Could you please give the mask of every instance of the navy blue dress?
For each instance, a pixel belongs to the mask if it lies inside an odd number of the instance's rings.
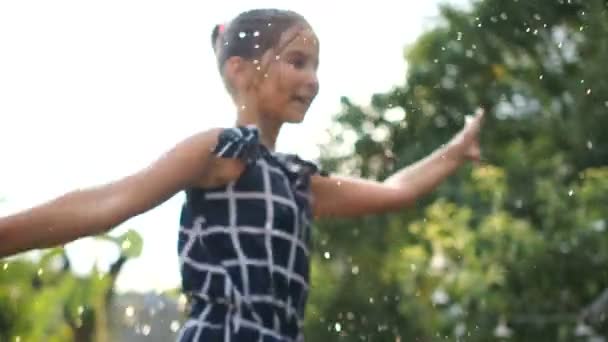
[[[178,245],[183,290],[189,297],[192,303],[188,318],[178,336],[178,342],[203,341],[303,341],[302,327],[309,286],[310,227],[312,219],[310,200],[310,176],[319,172],[317,166],[294,155],[272,152],[259,142],[258,130],[253,126],[224,129],[213,152],[217,157],[242,159],[246,164],[245,170],[238,179],[224,186],[212,189],[191,188],[186,190],[186,200],[182,209]]]

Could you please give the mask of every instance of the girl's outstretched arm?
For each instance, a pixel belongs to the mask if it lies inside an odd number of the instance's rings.
[[[201,182],[208,173],[212,149],[217,141],[219,130],[211,130],[190,137],[181,142],[145,169],[115,182],[96,187],[73,191],[48,202],[10,216],[0,218],[0,258],[31,249],[50,247],[72,241],[81,237],[103,233],[132,217],[142,213],[162,203],[184,188]]]
[[[478,141],[478,135],[483,117],[483,111],[479,110],[471,120],[467,121],[466,127],[448,143],[425,158],[397,172],[383,182],[379,182],[355,178],[339,176],[324,177],[314,176],[312,180],[313,206],[315,216],[336,216],[349,217],[380,213],[398,210],[412,204],[420,197],[432,191],[446,178],[453,173],[467,160],[479,161],[480,151]]]

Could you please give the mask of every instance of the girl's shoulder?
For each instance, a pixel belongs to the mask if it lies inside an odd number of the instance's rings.
[[[219,127],[210,130],[213,134],[215,141],[211,144],[210,149],[211,158],[209,160],[209,164],[199,181],[194,184],[194,188],[207,189],[217,188],[225,185],[237,179],[243,172],[247,164],[255,160],[256,156],[255,149],[259,142],[257,130],[247,127],[233,127],[227,128]]]
[[[291,153],[273,152],[266,148],[261,142],[258,128],[254,125],[223,128],[217,130],[217,142],[212,151],[213,158],[210,172],[201,180],[199,187],[207,189],[225,185],[232,181],[237,180],[247,166],[256,164],[259,159],[263,159],[280,167],[289,177],[293,181],[308,177],[314,174],[326,175],[315,162],[303,159],[298,155]]]

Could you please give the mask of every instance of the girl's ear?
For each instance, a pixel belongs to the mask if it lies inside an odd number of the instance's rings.
[[[241,57],[236,56],[232,56],[225,61],[223,73],[227,80],[229,85],[233,91],[237,92],[242,92],[247,90],[251,85],[253,80],[254,70],[252,63],[245,59]]]

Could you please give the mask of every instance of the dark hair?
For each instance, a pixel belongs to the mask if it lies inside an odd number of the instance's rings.
[[[226,25],[216,25],[212,31],[211,42],[216,55],[220,72],[226,60],[233,56],[237,56],[250,60],[254,60],[259,58],[269,49],[275,47],[279,42],[282,34],[297,23],[308,23],[303,16],[295,12],[289,10],[269,9],[255,9],[241,13],[229,23]]]

